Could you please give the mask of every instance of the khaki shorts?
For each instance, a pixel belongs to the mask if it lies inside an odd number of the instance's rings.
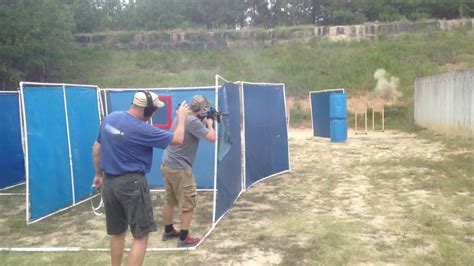
[[[182,212],[187,211],[191,211],[195,209],[196,205],[196,196],[197,198],[196,185],[195,180],[192,173],[192,169],[175,169],[162,165],[161,170],[164,178],[164,182],[166,194],[165,199],[166,204],[173,206],[179,205]]]

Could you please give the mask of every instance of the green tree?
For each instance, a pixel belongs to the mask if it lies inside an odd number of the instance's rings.
[[[0,46],[0,78],[3,89],[8,88],[17,88],[19,80],[38,81],[42,82],[51,80],[53,72],[59,69],[62,63],[64,63],[69,50],[72,46],[72,32],[74,27],[72,15],[66,3],[60,0],[44,0],[40,1],[32,0],[13,0],[0,2]]]
[[[100,10],[96,7],[96,0],[74,0],[69,4],[72,10],[74,15],[75,27],[76,28],[75,32],[82,33],[88,33],[103,30],[105,26],[105,22],[102,18]]]
[[[173,29],[181,27],[184,23],[185,19],[184,10],[184,2],[169,0],[142,0],[125,6],[121,18],[124,20],[119,24],[123,25],[121,29],[135,29],[154,30]]]
[[[252,0],[250,0],[247,2],[242,1],[222,0],[200,0],[199,3],[199,9],[201,13],[202,20],[208,29],[221,28],[230,28],[232,29],[238,26],[242,27],[245,23],[246,16],[251,14],[246,14],[249,12],[252,5]]]
[[[99,14],[103,19],[103,25],[106,29],[117,30],[121,29],[123,18],[122,18],[124,13],[125,5],[126,1],[122,0],[96,0],[95,6],[99,10]]]
[[[324,24],[340,25],[351,24],[357,24],[365,22],[366,18],[358,2],[351,1],[345,0],[334,0],[329,2],[328,1],[327,12],[326,10],[327,15],[327,19]]]

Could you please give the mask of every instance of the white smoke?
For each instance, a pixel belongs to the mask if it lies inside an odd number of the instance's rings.
[[[377,83],[375,87],[375,96],[382,98],[386,101],[391,103],[395,103],[403,95],[398,89],[400,81],[399,77],[392,76],[383,69],[377,69],[374,74],[374,79],[376,79]]]

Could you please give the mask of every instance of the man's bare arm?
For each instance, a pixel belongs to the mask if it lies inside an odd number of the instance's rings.
[[[185,121],[187,116],[189,115],[190,111],[187,104],[186,103],[182,103],[176,112],[177,114],[177,125],[174,131],[174,136],[171,143],[173,145],[179,145],[183,144],[184,140],[185,130]]]
[[[100,166],[100,143],[96,142],[95,142],[92,149],[93,163],[95,171],[95,176],[93,182],[93,186],[97,189],[101,189],[102,185],[103,174],[104,174],[102,169]]]

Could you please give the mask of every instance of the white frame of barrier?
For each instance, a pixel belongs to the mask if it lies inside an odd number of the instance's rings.
[[[1,192],[2,191],[8,190],[26,184],[26,175],[25,177],[25,181],[6,187],[2,188],[0,188],[0,194],[1,195],[11,196],[12,195],[26,195],[23,193],[7,193]],[[0,94],[16,94],[18,95],[20,122],[20,128],[21,138],[23,138],[23,133],[22,135],[23,129],[23,125],[21,122],[21,115],[22,117],[21,110],[21,101],[19,93],[19,91],[0,91]],[[25,148],[22,142],[23,157],[25,157]]]
[[[324,137],[314,136],[314,130],[313,115],[313,111],[311,96],[313,94],[326,92],[337,91],[341,91],[342,89],[342,93],[345,93],[345,89],[343,88],[340,88],[336,89],[330,89],[315,91],[310,91],[308,95],[309,95],[310,111],[311,117],[312,133],[312,137],[316,139],[320,138],[323,139],[328,139]]]
[[[76,87],[82,87],[95,88],[96,90],[99,117],[99,121],[102,121],[101,114],[100,101],[99,92],[100,88],[96,85],[69,84],[65,83],[49,83],[27,82],[20,82],[20,94],[21,106],[20,104],[21,112],[21,124],[23,125],[22,136],[24,140],[25,169],[26,189],[26,196],[25,200],[26,204],[26,221],[27,225],[35,223],[60,212],[76,206],[89,200],[91,197],[85,199],[78,202],[75,199],[74,178],[72,172],[73,169],[71,151],[69,124],[67,112],[67,106],[65,90],[65,86]],[[69,160],[69,165],[71,173],[72,193],[72,205],[58,210],[45,216],[30,221],[30,206],[29,175],[30,177],[29,168],[28,139],[27,135],[28,129],[26,122],[26,118],[24,94],[24,85],[42,86],[61,87],[58,89],[62,89],[65,109],[65,115],[67,135]]]
[[[288,126],[289,128],[288,119],[288,114],[286,100],[286,91],[285,93],[286,88],[284,83],[256,83],[252,82],[240,81],[241,85],[241,101],[243,121],[243,147],[245,147],[245,115],[244,104],[245,106],[244,99],[245,97],[243,87],[244,84],[259,85],[279,85],[283,86],[283,94],[285,106],[284,105],[285,115],[286,131],[288,139],[289,137],[289,133]],[[288,163],[289,169],[271,175],[260,179],[253,183],[248,187],[246,183],[246,173],[245,156],[243,159],[243,166],[244,164],[243,173],[244,176],[243,181],[245,186],[243,187],[244,191],[250,188],[256,184],[261,182],[274,176],[286,173],[291,172],[291,166],[290,153],[289,142],[287,138],[288,150]],[[245,148],[243,148],[243,154],[245,154]]]
[[[196,250],[212,232],[218,224],[231,209],[226,210],[215,222],[217,203],[217,154],[218,148],[216,143],[214,150],[215,154],[214,163],[214,188],[206,191],[213,191],[213,208],[212,223],[210,228],[196,245],[191,247],[175,248],[147,248],[147,252],[177,251],[180,250]],[[17,252],[103,252],[109,252],[110,248],[93,248],[71,247],[18,247],[6,248],[0,247],[0,251]],[[216,107],[218,102],[219,79],[229,83],[240,84],[239,88],[241,111],[240,117],[244,120],[243,84],[270,85],[283,85],[283,97],[285,98],[285,83],[255,83],[242,81],[230,82],[216,74],[215,77],[215,85]],[[255,182],[246,189],[246,183],[245,154],[241,156],[243,164],[241,175],[241,190],[234,201],[233,204],[237,201],[244,192],[255,184],[274,176],[285,173],[291,172],[291,165],[289,143],[288,144],[288,161],[289,169],[271,175],[263,178]],[[109,89],[101,89],[97,86],[92,86],[97,88],[97,93],[99,108],[99,114],[102,115],[108,112],[107,101],[107,95],[101,93],[108,90],[113,91],[135,91],[139,89]],[[42,83],[33,83],[21,82],[21,100],[24,105],[24,99],[22,94],[23,84],[47,85],[56,86],[87,86],[85,85],[64,84]],[[242,148],[241,152],[245,152],[245,119],[241,126],[241,141]],[[65,208],[35,221],[35,222],[43,219],[61,211],[71,208],[94,197],[94,196],[80,202],[75,205]],[[285,101],[285,114],[287,137],[288,135],[288,124],[286,99]],[[178,89],[187,89],[212,88],[212,86],[207,87],[197,87],[175,88]],[[104,106],[105,110],[102,109],[102,95],[105,100]],[[216,137],[218,137],[218,127],[216,127]],[[174,88],[162,88],[162,90],[169,90]],[[28,190],[27,192],[27,210],[28,208]],[[26,127],[22,133],[26,134],[27,131]],[[154,90],[159,90],[159,88],[148,88]],[[125,248],[125,251],[130,251],[130,248]],[[27,165],[26,159],[24,164]],[[28,218],[28,210],[27,212],[27,220]],[[102,121],[102,116],[99,120]],[[24,145],[27,145],[26,140]]]

